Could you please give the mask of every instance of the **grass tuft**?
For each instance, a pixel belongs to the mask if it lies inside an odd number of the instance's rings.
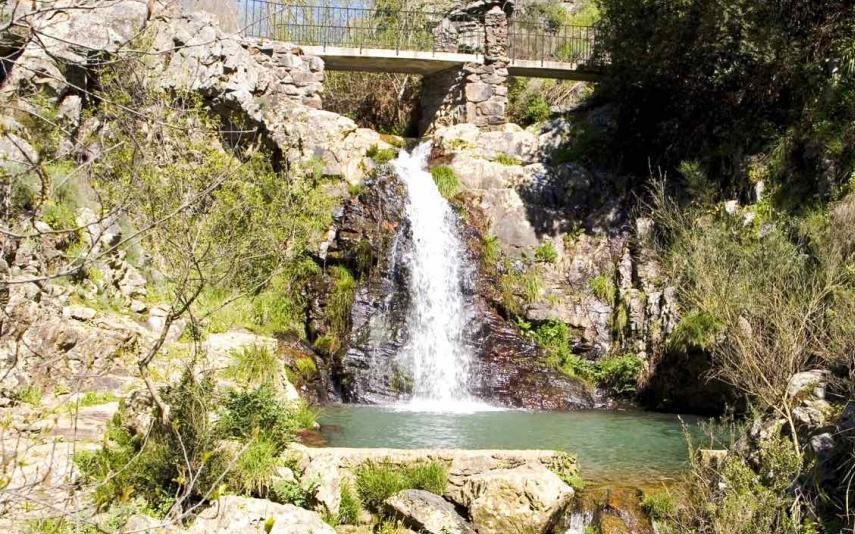
[[[450,167],[444,165],[440,165],[431,169],[431,174],[441,195],[447,199],[454,197],[457,193],[460,186],[459,181],[453,169]]]

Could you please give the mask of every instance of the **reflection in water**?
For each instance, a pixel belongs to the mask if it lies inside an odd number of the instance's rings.
[[[550,449],[565,450],[577,455],[585,478],[592,481],[637,482],[653,482],[673,479],[687,466],[687,447],[680,419],[677,415],[630,411],[626,412],[589,411],[585,412],[534,412],[518,410],[490,411],[471,413],[447,413],[400,411],[393,407],[378,407],[344,405],[327,407],[321,419],[322,431],[330,446],[358,447],[503,449]],[[704,444],[696,417],[682,416],[696,443]]]

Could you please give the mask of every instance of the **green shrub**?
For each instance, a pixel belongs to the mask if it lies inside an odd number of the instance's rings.
[[[265,345],[253,344],[230,352],[233,363],[225,370],[226,377],[236,381],[243,386],[257,386],[265,384],[271,385],[275,384],[281,368],[278,356]]]
[[[325,312],[327,321],[330,327],[330,337],[331,345],[329,348],[331,354],[338,351],[342,344],[350,325],[350,314],[356,291],[356,282],[352,274],[345,266],[334,266],[329,269],[329,274],[333,284],[332,290],[328,297]]]
[[[617,394],[623,394],[635,391],[639,375],[643,368],[644,364],[639,358],[634,355],[624,355],[622,356],[612,356],[601,360],[596,363],[596,376],[597,380],[600,385],[608,388],[613,392]]]
[[[535,258],[539,261],[547,263],[555,263],[557,259],[557,252],[554,247],[551,241],[546,241],[539,245],[535,251]]]
[[[797,506],[802,493],[793,491],[803,467],[802,459],[788,438],[778,435],[763,443],[759,449],[757,470],[752,469],[746,461],[735,452],[731,452],[720,467],[705,465],[698,461],[696,453],[691,455],[693,473],[685,490],[679,506],[665,511],[671,513],[664,515],[666,525],[679,528],[679,531],[752,533],[757,532],[779,532],[789,534],[816,532],[815,526],[811,525],[810,516],[803,516]]]
[[[524,118],[527,124],[536,124],[544,121],[550,118],[551,114],[550,105],[542,95],[538,94],[531,94],[524,104]]]
[[[32,173],[28,173],[17,176],[12,180],[12,189],[11,200],[12,208],[17,212],[34,210],[39,201],[40,193],[40,186],[39,181]],[[0,169],[0,177],[7,173],[5,170]]]
[[[132,436],[122,424],[121,411],[116,414],[108,426],[103,447],[96,451],[84,451],[75,456],[83,481],[95,483],[93,499],[98,509],[104,509],[114,503],[125,503],[132,497],[140,497],[161,514],[173,505],[175,496],[188,489],[197,495],[204,494],[210,487],[205,483],[216,478],[216,473],[193,480],[187,470],[188,463],[198,472],[208,475],[208,467],[219,464],[211,453],[215,448],[216,437],[208,415],[213,403],[213,385],[209,380],[196,381],[188,371],[178,384],[162,391],[163,401],[171,407],[171,424],[167,429],[156,420],[147,436]]]
[[[492,160],[503,165],[510,166],[518,166],[522,165],[522,161],[515,157],[509,154],[505,153],[500,153]]]
[[[594,277],[589,281],[589,285],[595,297],[604,302],[609,304],[614,303],[617,295],[617,290],[615,285],[611,278],[605,275],[599,275]]]
[[[281,464],[277,445],[262,435],[260,430],[259,435],[251,440],[246,448],[235,461],[233,469],[227,474],[227,484],[230,489],[241,494],[267,496],[271,483],[276,474],[276,470]]]
[[[340,502],[338,520],[338,524],[357,524],[362,509],[362,505],[357,494],[350,484],[345,483],[341,485],[340,496]]]
[[[270,486],[269,497],[272,501],[283,504],[291,504],[303,508],[310,508],[314,501],[314,488],[306,488],[298,481],[278,480]]]
[[[366,155],[378,164],[384,164],[394,160],[397,156],[397,151],[393,148],[380,149],[375,144],[367,150]]]
[[[242,440],[250,440],[259,433],[263,433],[275,447],[277,451],[281,451],[293,439],[295,434],[301,427],[294,417],[294,409],[287,406],[278,399],[272,387],[268,384],[264,384],[253,391],[229,391],[223,403],[223,411],[218,422],[218,430],[226,437],[236,438]]]
[[[34,406],[39,406],[42,401],[43,393],[41,387],[29,384],[31,385],[26,385],[19,388],[13,393],[12,398],[17,401]]]
[[[359,183],[357,184],[350,184],[348,187],[348,195],[355,198],[361,196],[366,190],[365,184]]]
[[[436,462],[429,462],[407,466],[400,466],[378,463],[368,463],[359,467],[356,472],[356,488],[362,502],[371,509],[378,510],[386,499],[405,489],[421,489],[440,495],[444,493],[447,483],[447,471],[443,464]]]
[[[657,521],[669,518],[676,512],[676,505],[673,498],[669,492],[665,491],[659,491],[651,493],[645,493],[641,503],[644,510],[650,518]]]
[[[77,228],[76,216],[73,207],[63,203],[49,202],[43,207],[42,218],[53,230],[65,230]]]
[[[443,165],[442,165],[431,168],[431,174],[436,185],[440,193],[444,198],[449,199],[456,195],[460,186],[459,181],[453,169],[450,167]]]
[[[499,284],[503,305],[509,313],[519,316],[523,315],[525,306],[538,300],[543,289],[543,282],[539,271],[535,266],[520,270],[506,264],[507,271],[500,277]]]
[[[312,357],[306,356],[300,356],[294,360],[290,367],[296,378],[296,381],[304,384],[310,381],[317,375],[318,371],[317,365]]]
[[[710,349],[714,344],[722,326],[711,315],[697,310],[692,310],[681,317],[668,339],[669,348],[680,351],[687,351],[694,348],[701,349]]]

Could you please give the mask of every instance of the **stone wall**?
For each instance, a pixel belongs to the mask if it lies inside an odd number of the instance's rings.
[[[482,15],[471,14],[464,16],[456,14],[457,20],[449,18],[438,27],[437,41],[439,50],[450,52],[479,52],[484,54],[484,63],[467,63],[460,69],[450,69],[425,78],[423,83],[422,116],[420,123],[420,132],[424,133],[439,128],[463,122],[473,124],[483,129],[496,129],[507,123],[506,113],[508,102],[508,25],[507,14],[499,5],[495,5]],[[474,17],[481,18],[477,24],[482,34],[479,38],[473,38],[472,31]],[[483,2],[473,8],[484,10]]]
[[[278,85],[273,92],[285,98],[315,109],[321,109],[324,77],[324,62],[320,57],[303,54],[302,49],[292,44],[260,39],[244,38],[240,44],[253,56],[258,64],[273,73],[278,80]]]
[[[466,104],[464,87],[466,74],[462,69],[452,68],[424,77],[422,86],[421,105],[421,112],[419,124],[419,132],[425,132],[452,125],[465,121],[465,112]]]

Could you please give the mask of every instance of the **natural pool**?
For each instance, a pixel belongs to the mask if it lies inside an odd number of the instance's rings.
[[[691,432],[696,445],[705,443],[698,417],[635,411],[540,412],[517,410],[483,411],[471,413],[445,413],[412,411],[386,407],[349,405],[336,405],[325,408],[321,417],[322,432],[329,446],[350,447],[508,449],[552,449],[565,450],[577,455],[584,478],[595,483],[655,484],[675,480],[687,466],[688,451],[682,424]]]

